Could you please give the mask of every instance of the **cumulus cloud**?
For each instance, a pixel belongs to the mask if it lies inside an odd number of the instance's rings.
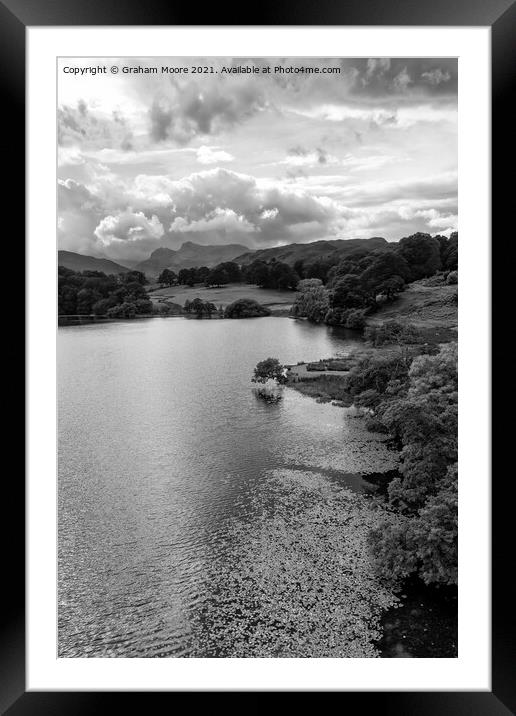
[[[109,215],[103,218],[96,228],[94,233],[103,245],[110,246],[117,242],[140,242],[143,240],[155,240],[159,239],[163,236],[164,232],[163,226],[156,215],[152,215],[150,219],[142,212],[133,212],[130,208],[115,215]]]
[[[169,188],[172,210],[171,232],[204,231],[222,231],[226,234],[248,234],[247,240],[257,245],[287,240],[294,226],[313,222],[323,232],[337,212],[333,202],[324,197],[316,197],[305,191],[259,181],[251,176],[219,168],[195,173],[179,181],[171,183]]]
[[[259,231],[259,228],[252,224],[243,216],[238,214],[231,209],[217,207],[212,211],[207,213],[205,217],[193,221],[183,217],[176,217],[170,226],[170,231],[184,233],[192,232],[194,233],[217,232],[221,231],[225,233],[250,233]]]
[[[196,154],[197,161],[202,164],[213,164],[220,163],[231,162],[235,159],[231,154],[216,147],[205,146],[199,147]]]
[[[225,75],[106,76],[101,83],[60,76],[59,140],[58,233],[60,248],[119,259],[145,259],[157,246],[179,247],[186,239],[201,243],[242,243],[254,249],[298,241],[378,235],[394,240],[419,230],[446,234],[457,222],[456,130],[457,126],[457,60],[452,58],[383,58],[277,59],[210,58],[197,64],[240,65],[316,64],[341,68],[341,74],[295,75]],[[191,64],[192,58],[165,58],[163,64]],[[148,58],[140,63],[157,64]]]

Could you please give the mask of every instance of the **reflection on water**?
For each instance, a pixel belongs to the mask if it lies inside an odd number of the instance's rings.
[[[249,381],[256,362],[271,355],[289,363],[347,352],[356,341],[337,331],[283,318],[267,318],[239,321],[201,321],[178,319],[156,319],[63,328],[59,330],[58,363],[59,409],[59,656],[183,656],[190,655],[191,616],[208,598],[207,566],[224,554],[229,520],[251,520],[267,472],[280,467],[304,467],[326,455],[341,455],[322,466],[330,473],[345,470],[350,488],[359,487],[358,467],[347,447],[355,438],[344,425],[343,410],[320,404],[287,388],[283,402],[272,405],[255,399]]]

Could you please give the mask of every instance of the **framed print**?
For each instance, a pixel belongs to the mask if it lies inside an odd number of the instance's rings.
[[[497,179],[491,200],[491,170],[508,162],[502,139],[510,135],[507,105],[513,62],[514,5],[507,1],[485,7],[370,4],[343,8],[267,6],[258,26],[235,13],[228,24],[208,10],[199,25],[184,8],[126,6],[3,2],[2,50],[7,106],[26,112],[12,132],[26,149],[27,467],[24,509],[20,484],[9,485],[20,514],[26,509],[26,572],[21,553],[8,554],[12,604],[2,638],[3,708],[9,713],[92,711],[129,691],[132,699],[170,691],[334,691],[392,713],[508,713],[516,707],[508,631],[510,593],[506,581],[508,505],[492,488],[490,431],[491,229],[506,212],[508,186]]]

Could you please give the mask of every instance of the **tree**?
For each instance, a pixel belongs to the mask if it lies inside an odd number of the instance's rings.
[[[58,311],[59,315],[73,315],[77,313],[77,288],[75,287],[64,284],[59,286],[58,301]]]
[[[152,302],[148,299],[139,299],[134,302],[135,310],[137,314],[149,314],[153,312],[153,306]]]
[[[136,314],[136,309],[134,303],[125,302],[109,309],[107,312],[108,317],[113,318],[134,318]]]
[[[205,283],[208,277],[210,272],[209,268],[205,266],[202,266],[196,269],[196,282],[199,283]]]
[[[109,309],[117,305],[117,300],[115,296],[110,297],[101,299],[94,304],[92,308],[94,314],[99,316],[106,315]]]
[[[145,278],[141,272],[128,272],[120,277],[96,271],[75,272],[60,266],[58,272],[58,308],[60,315],[68,315],[75,314],[88,315],[92,312],[96,315],[107,315],[111,310],[111,315],[122,317],[134,311],[127,308],[131,304],[135,312],[148,312],[152,307],[143,282]],[[112,311],[123,304],[125,308],[118,311]]]
[[[77,294],[77,313],[83,315],[88,315],[92,313],[92,308],[94,304],[102,298],[101,294],[97,291],[87,288],[82,288]]]
[[[217,270],[221,270],[225,271],[229,283],[234,283],[242,281],[242,273],[240,268],[238,264],[232,261],[227,261],[219,264],[214,268]]]
[[[406,261],[410,269],[410,276],[412,281],[433,275],[437,271],[441,268],[441,258],[439,241],[428,234],[422,233],[417,233],[408,237],[402,238],[399,243],[398,252]]]
[[[364,290],[359,276],[354,274],[349,274],[337,279],[334,285],[330,300],[330,304],[332,308],[358,308],[363,307],[371,303],[371,298],[368,293]]]
[[[299,277],[295,271],[288,264],[281,262],[275,262],[270,266],[269,280],[270,286],[280,290],[295,290],[299,281]]]
[[[287,382],[284,366],[280,364],[279,359],[270,357],[258,363],[254,369],[254,372],[252,382],[265,383],[269,380],[276,380],[279,384],[283,384]]]
[[[184,268],[179,271],[178,276],[178,284],[185,285],[194,286],[196,277],[195,274],[195,269],[188,269]]]
[[[380,574],[389,579],[403,578],[415,570],[426,583],[457,584],[457,484],[458,416],[457,343],[444,345],[436,355],[422,355],[415,357],[410,367],[406,389],[391,390],[392,398],[377,408],[377,416],[402,446],[400,476],[391,481],[388,488],[388,500],[392,510],[372,533],[370,542]]]
[[[329,292],[322,284],[321,279],[305,279],[299,282],[298,287],[300,294],[296,299],[292,308],[292,315],[301,317],[305,317],[316,323],[320,323],[324,321],[329,308]]]
[[[218,266],[210,271],[206,280],[206,286],[220,286],[229,283],[229,277],[227,271],[223,268]]]
[[[262,287],[267,287],[269,283],[269,267],[266,262],[259,260],[254,260],[247,268],[245,274],[247,282]]]
[[[267,316],[271,315],[271,311],[254,300],[247,298],[243,298],[235,301],[226,307],[224,314],[225,318],[246,318]]]
[[[303,259],[299,259],[294,262],[294,267],[293,265],[294,270],[300,278],[301,279],[307,278],[305,277],[304,266],[304,261]]]
[[[191,301],[187,300],[184,305],[184,309],[186,313],[194,313],[198,318],[202,318],[206,316],[211,319],[211,315],[217,311],[216,307],[213,303],[209,302],[204,302],[198,296]]]
[[[142,285],[149,283],[144,273],[134,270],[132,270],[120,275],[121,280],[125,283],[129,283],[136,282]]]
[[[163,285],[170,286],[176,282],[177,278],[176,274],[172,271],[166,267],[160,274],[158,278],[158,282]]]

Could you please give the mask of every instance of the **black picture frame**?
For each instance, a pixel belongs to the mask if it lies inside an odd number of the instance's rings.
[[[490,26],[492,35],[492,236],[502,235],[513,191],[509,169],[513,169],[514,121],[510,109],[511,91],[516,65],[516,2],[511,0],[434,0],[427,2],[412,0],[328,0],[288,2],[284,0],[262,0],[255,16],[242,2],[198,6],[154,0],[105,0],[97,3],[78,0],[0,0],[0,69],[4,114],[9,116],[9,144],[17,148],[17,164],[23,168],[25,140],[25,35],[28,26],[134,25],[277,25]],[[516,640],[514,636],[514,606],[516,599],[511,577],[512,505],[502,480],[511,482],[510,467],[493,482],[492,546],[493,550],[492,609],[492,692],[340,692],[341,706],[375,709],[387,714],[424,716],[428,714],[483,716],[504,716],[516,711]],[[83,714],[120,708],[119,698],[129,696],[132,708],[149,707],[148,699],[157,695],[153,692],[126,693],[122,692],[25,692],[25,533],[24,529],[25,493],[23,478],[11,469],[4,474],[4,504],[12,519],[4,538],[3,565],[5,607],[1,613],[0,660],[0,711],[11,716],[30,714]],[[493,334],[503,319],[499,310],[504,305],[503,286],[509,286],[509,262],[492,256],[497,278],[497,290],[493,298]],[[20,181],[12,179],[9,189],[10,212],[17,217],[16,231],[20,234],[20,221],[25,214]],[[23,405],[21,395],[22,375],[17,381],[10,376],[4,385],[4,400],[10,405]],[[509,370],[510,352],[495,343],[492,357],[500,362],[493,376],[502,376]],[[501,453],[504,445],[510,444],[509,421],[499,425],[494,436],[493,455]],[[22,369],[24,363],[12,355],[12,365]],[[169,700],[174,694],[160,694]]]

